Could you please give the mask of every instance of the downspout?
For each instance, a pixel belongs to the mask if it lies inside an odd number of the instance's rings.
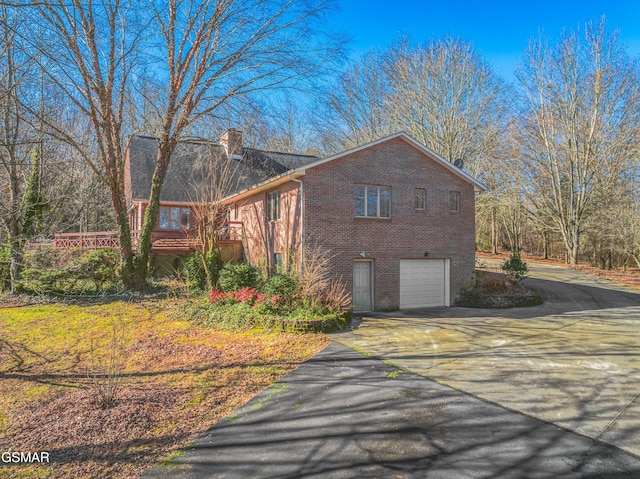
[[[304,251],[304,202],[304,184],[301,180],[293,178],[289,172],[288,178],[293,181],[300,185],[300,230],[299,253],[299,272],[300,276],[302,276],[304,261],[303,255]]]

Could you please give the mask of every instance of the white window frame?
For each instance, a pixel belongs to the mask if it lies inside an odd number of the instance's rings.
[[[353,197],[354,203],[354,216],[357,218],[367,218],[390,219],[392,214],[392,204],[391,187],[387,186],[370,185],[362,184],[356,184],[354,187]],[[363,215],[359,215],[356,209],[355,200],[356,202],[356,192],[357,188],[364,188],[364,206]],[[369,189],[376,189],[376,215],[368,215],[369,206],[368,202],[369,196]],[[388,191],[388,216],[381,216],[381,191]]]

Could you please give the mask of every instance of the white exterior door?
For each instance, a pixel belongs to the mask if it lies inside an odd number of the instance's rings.
[[[400,308],[410,308],[444,306],[449,306],[449,259],[410,259],[400,261]]]
[[[374,308],[372,306],[373,292],[372,269],[373,265],[372,261],[354,261],[353,266],[353,294],[352,299],[354,311],[370,311]]]

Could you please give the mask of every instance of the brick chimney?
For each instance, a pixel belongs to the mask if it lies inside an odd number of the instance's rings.
[[[229,128],[220,136],[219,140],[220,144],[224,147],[226,152],[229,157],[241,157],[242,155],[243,144],[242,131],[237,130],[233,128]]]

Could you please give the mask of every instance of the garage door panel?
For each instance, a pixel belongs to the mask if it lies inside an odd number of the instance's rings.
[[[400,260],[400,307],[405,308],[420,307],[443,306],[447,305],[447,261],[442,259],[436,260]]]

